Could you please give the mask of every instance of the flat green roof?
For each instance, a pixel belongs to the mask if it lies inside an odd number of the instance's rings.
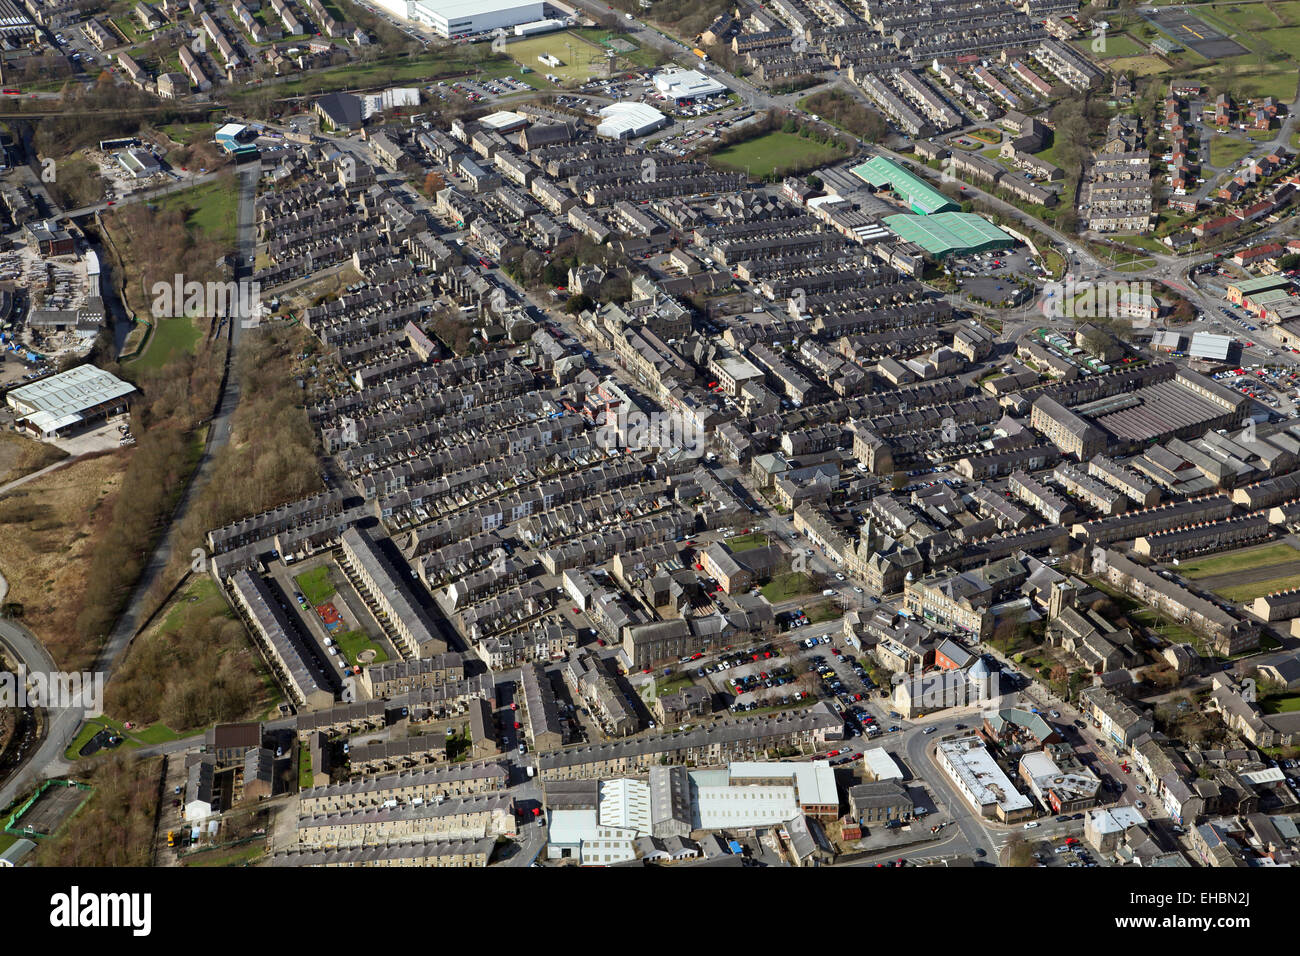
[[[884,217],[883,222],[902,238],[920,245],[928,254],[940,257],[956,252],[965,253],[989,251],[1014,245],[1017,240],[977,214],[954,212],[942,212],[926,216],[900,214]]]
[[[906,201],[915,213],[929,215],[940,212],[960,210],[960,205],[929,185],[920,178],[885,157],[878,156],[854,168],[850,171],[876,188],[888,187]]]

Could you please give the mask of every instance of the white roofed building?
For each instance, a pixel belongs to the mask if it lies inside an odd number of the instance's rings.
[[[666,124],[667,119],[664,114],[645,104],[634,102],[619,102],[599,110],[602,121],[596,128],[597,136],[613,139],[629,139],[643,136],[660,128]]]
[[[679,69],[669,69],[654,75],[653,82],[656,89],[667,100],[674,103],[705,98],[727,92],[728,87],[715,79],[695,70]]]
[[[93,365],[83,365],[12,391],[7,394],[7,403],[14,412],[17,424],[48,440],[72,431],[94,420],[125,411],[127,407],[126,397],[136,391],[134,386]]]

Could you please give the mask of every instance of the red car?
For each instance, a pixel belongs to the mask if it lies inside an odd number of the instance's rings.
[[[832,648],[831,652],[832,652],[833,655],[838,656],[841,654],[840,650],[836,648]]]
[[[606,642],[602,639],[598,638],[597,640],[598,646],[602,647],[606,646]]]
[[[521,729],[522,725],[519,721],[515,721],[513,726],[515,730]]]
[[[835,757],[840,755],[841,751],[837,749],[828,752],[827,757]]]
[[[643,668],[642,673],[645,674],[649,674],[651,673],[651,669],[649,668]]]
[[[513,711],[517,710],[517,704],[513,702],[510,705],[510,709]]]

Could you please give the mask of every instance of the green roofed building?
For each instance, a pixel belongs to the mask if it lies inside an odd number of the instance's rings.
[[[957,212],[942,212],[932,215],[921,216],[908,214],[900,214],[884,217],[882,221],[902,239],[916,243],[934,258],[941,258],[950,254],[969,254],[1005,248],[1015,245],[1015,239],[979,215]]]
[[[878,156],[852,169],[853,173],[877,189],[888,188],[907,203],[914,212],[926,216],[941,212],[960,210],[960,205],[929,185],[921,179],[887,158]]]

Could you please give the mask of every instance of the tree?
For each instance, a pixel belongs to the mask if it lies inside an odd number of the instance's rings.
[[[592,309],[596,303],[589,297],[584,294],[580,293],[571,297],[565,305],[565,312],[571,315],[575,315],[587,310]]]
[[[1032,847],[1020,833],[1012,833],[1006,842],[1004,849],[1005,857],[1008,865],[1012,867],[1030,867],[1035,865]]]

